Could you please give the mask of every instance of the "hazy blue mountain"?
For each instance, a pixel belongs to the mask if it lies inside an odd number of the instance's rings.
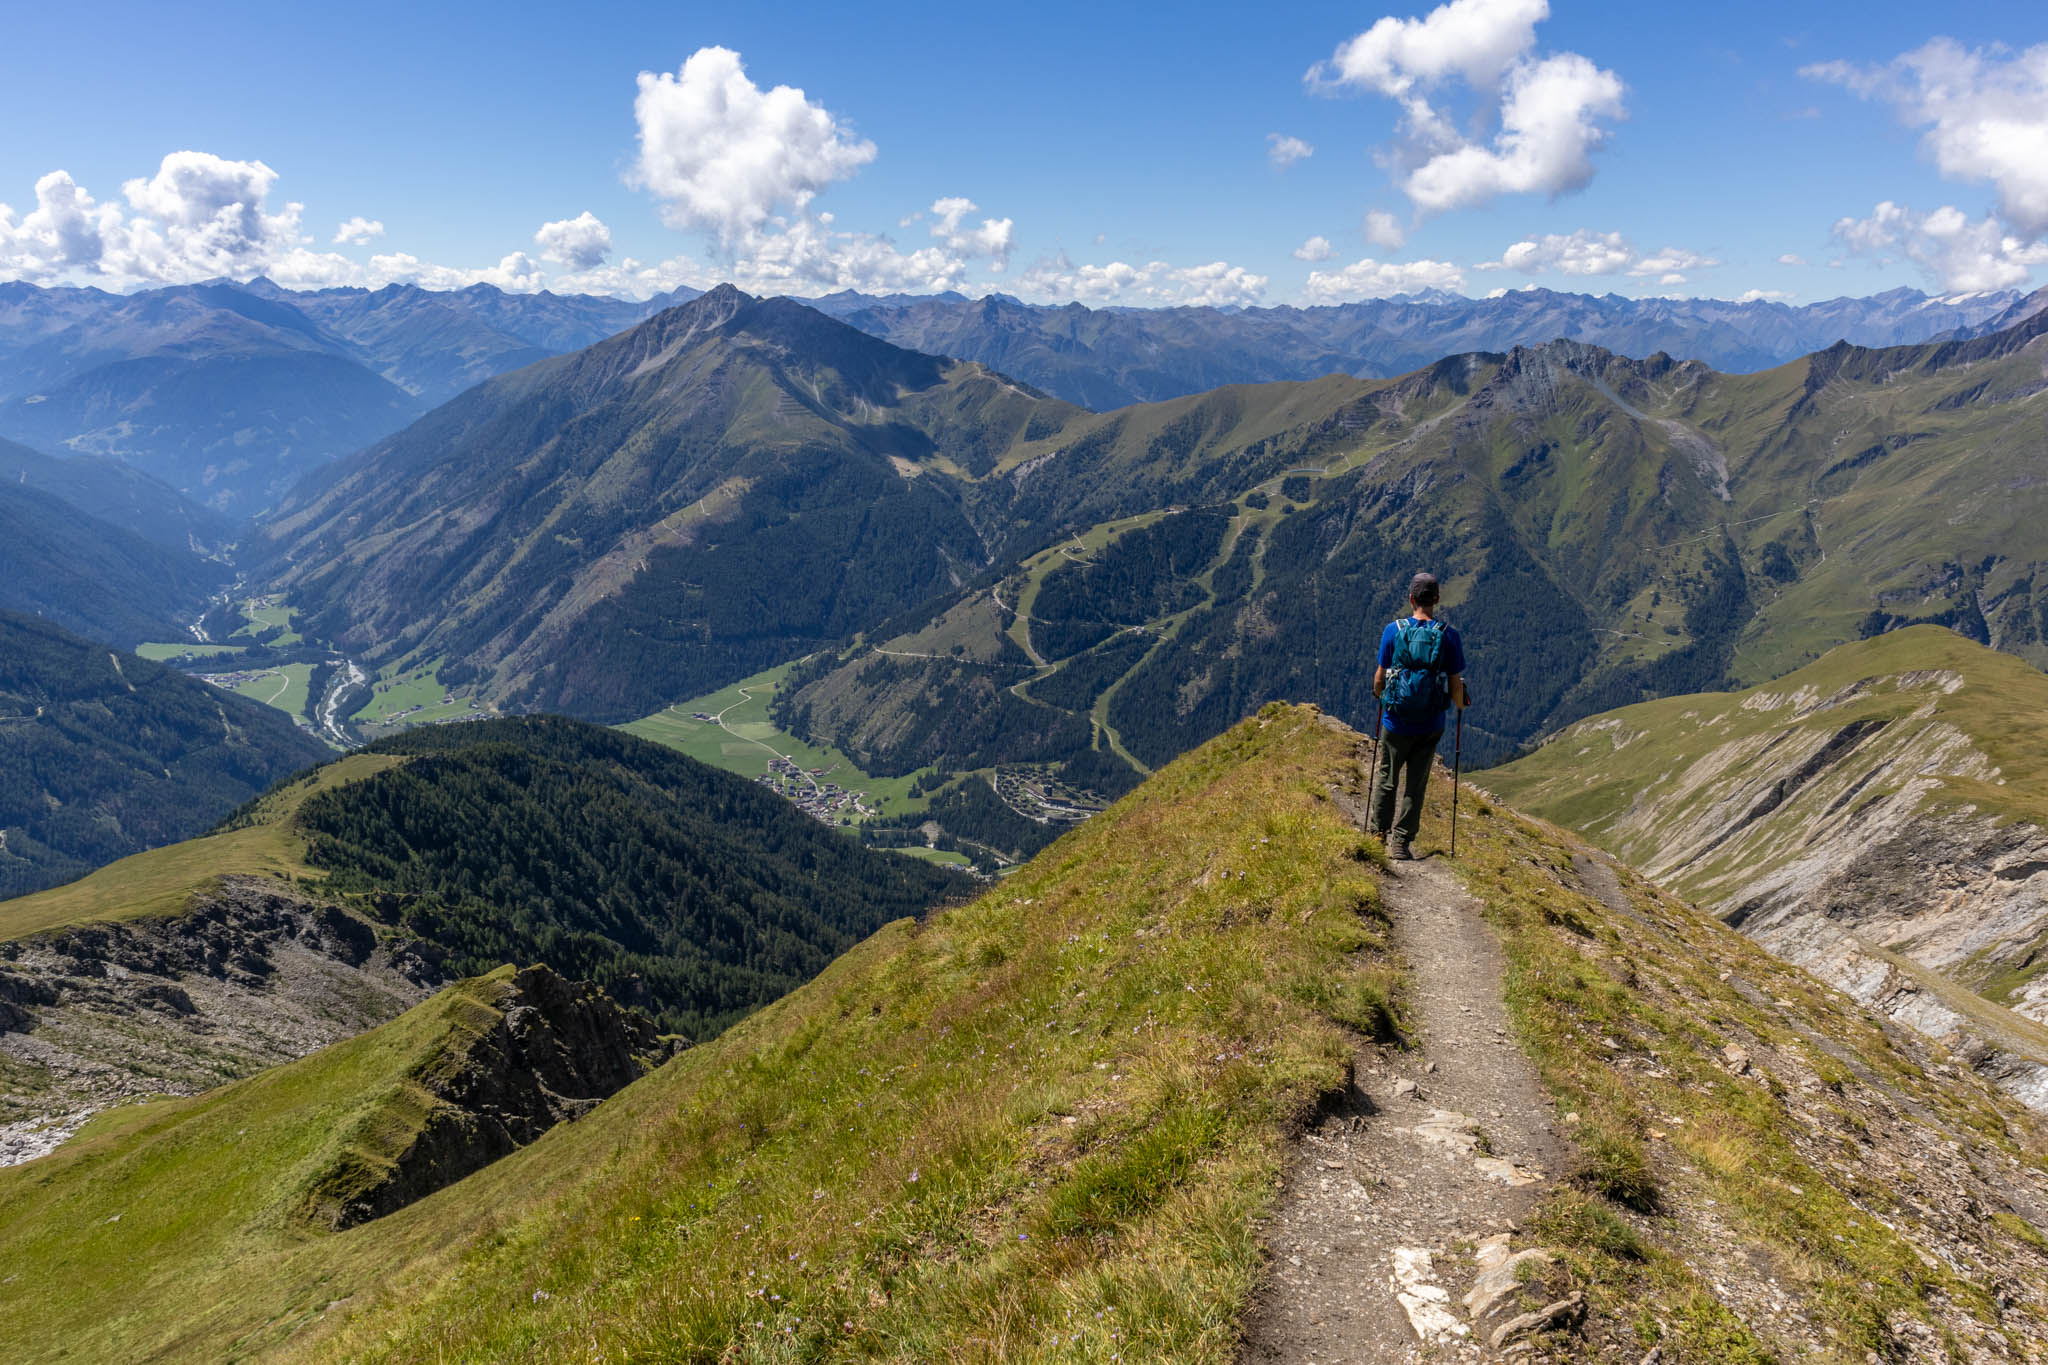
[[[899,345],[984,363],[1098,412],[1137,402],[1166,400],[1231,383],[1308,379],[1334,373],[1384,378],[1426,366],[1443,355],[1508,349],[1568,338],[1640,358],[1661,352],[1736,373],[1766,369],[1843,340],[1866,346],[1907,344],[1974,331],[2003,316],[2007,327],[2040,306],[2012,315],[2021,296],[2013,291],[1932,297],[1907,289],[1793,307],[1782,303],[1598,296],[1529,288],[1478,300],[1441,291],[1327,307],[1121,309],[1033,305],[1000,294],[973,301],[954,296],[870,298],[843,292],[812,302],[823,310]]]
[[[239,517],[254,514],[317,465],[372,443],[477,382],[592,343],[689,296],[689,290],[641,303],[599,297],[509,294],[487,285],[440,293],[407,286],[294,293],[261,279],[245,284],[214,282],[118,295],[95,289],[0,285],[0,434],[47,449],[114,457],[145,469],[189,497]]]
[[[57,457],[0,439],[0,483],[37,489],[58,497],[91,516],[168,548],[212,550],[236,539],[236,524],[223,514],[187,499],[167,484],[118,459],[93,456]]]
[[[127,647],[146,641],[186,638],[186,624],[200,617],[210,596],[233,577],[226,565],[188,550],[164,545],[89,515],[51,493],[9,481],[0,485],[0,607],[40,616],[86,636]]]

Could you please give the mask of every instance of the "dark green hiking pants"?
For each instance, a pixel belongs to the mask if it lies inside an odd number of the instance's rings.
[[[1378,764],[1374,777],[1370,823],[1371,832],[1385,835],[1389,847],[1410,844],[1419,830],[1424,797],[1433,757],[1444,732],[1440,731],[1425,735],[1381,733]],[[1396,776],[1400,781],[1400,806],[1396,814]]]

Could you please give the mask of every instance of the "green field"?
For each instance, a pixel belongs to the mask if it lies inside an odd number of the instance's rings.
[[[302,637],[290,628],[289,611],[279,596],[247,599],[240,605],[246,624],[233,633],[237,636],[255,634],[274,626],[284,628],[284,633],[268,643],[278,648],[301,643]]]
[[[179,643],[146,643],[137,646],[133,652],[140,658],[160,662],[189,657],[194,659],[211,658],[241,653],[247,646],[229,644],[189,642]]]
[[[295,718],[304,717],[309,701],[309,685],[313,664],[300,662],[281,665],[268,669],[234,685],[231,690],[241,695],[273,707]]]
[[[682,702],[620,728],[717,767],[754,779],[767,773],[770,761],[778,755],[791,759],[806,769],[824,769],[827,777],[842,786],[863,790],[884,816],[925,809],[928,799],[909,795],[915,777],[877,777],[864,773],[840,750],[809,744],[779,729],[769,717],[768,706],[793,664],[783,664],[710,694]],[[692,719],[694,712],[721,717],[723,724]]]
[[[966,856],[957,852],[917,846],[895,848],[891,851],[935,863],[966,868],[972,867],[972,860]]]
[[[432,664],[373,682],[370,699],[350,718],[356,726],[379,733],[420,724],[433,723],[471,714],[474,709],[468,696],[456,696],[444,703],[444,698],[453,695],[437,678],[440,660]]]

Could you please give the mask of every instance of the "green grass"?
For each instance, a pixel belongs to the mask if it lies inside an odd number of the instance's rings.
[[[289,1065],[193,1097],[122,1107],[98,1115],[57,1153],[34,1164],[0,1170],[0,1265],[0,1338],[12,1342],[11,1358],[94,1360],[233,1358],[237,1339],[253,1326],[241,1304],[252,1277],[273,1274],[324,1306],[317,1275],[302,1279],[305,1247],[320,1245],[298,1216],[311,1191],[344,1157],[363,1124],[386,1112],[414,1075],[497,1020],[496,999],[512,974],[510,968],[444,991],[393,1022]],[[283,1296],[302,1314],[309,1304],[289,1291]]]
[[[711,765],[752,779],[766,774],[774,756],[787,756],[806,769],[826,769],[825,779],[848,789],[868,792],[868,805],[886,816],[924,810],[929,799],[909,793],[918,776],[878,777],[864,773],[841,750],[804,742],[777,727],[769,716],[769,705],[796,661],[792,661],[698,698],[676,704],[620,728]],[[693,719],[693,712],[723,717],[723,726]]]
[[[280,596],[245,599],[240,607],[245,623],[234,632],[233,636],[252,635],[273,627],[282,627],[284,632],[268,643],[276,648],[301,643],[303,638],[290,628],[290,612]]]
[[[304,718],[309,702],[310,676],[313,664],[299,662],[278,665],[235,685],[232,689],[238,694],[270,706],[295,718]]]
[[[212,658],[241,653],[247,646],[224,643],[175,642],[171,643],[147,643],[136,646],[134,653],[142,658],[160,662],[186,658],[200,659]]]
[[[474,713],[467,694],[455,696],[438,679],[439,659],[430,664],[373,681],[369,698],[350,718],[357,727],[379,735],[416,724],[434,723]]]
[[[1,1288],[0,1335],[70,1357],[227,1358],[281,1348],[293,1358],[367,1360],[1097,1360],[1233,1361],[1241,1315],[1264,1272],[1256,1229],[1274,1199],[1287,1136],[1346,1078],[1356,1036],[1342,1020],[1353,1002],[1388,985],[1374,864],[1325,791],[1350,742],[1303,711],[1273,708],[1180,762],[973,903],[887,927],[798,991],[461,1184],[347,1233],[284,1232],[281,1211],[350,1120],[355,1085],[382,1086],[406,1057],[403,1030],[384,1031],[164,1112],[187,1127],[120,1117],[61,1159],[1,1175],[37,1191],[0,1239],[14,1283]],[[147,1198],[146,1238],[115,1255],[113,1217]],[[160,1188],[139,1175],[189,1161]]]
[[[972,860],[966,855],[951,851],[917,845],[897,848],[893,850],[897,853],[948,866],[972,867]]]
[[[2032,1314],[2002,1318],[1973,1276],[1915,1249],[1948,1239],[1946,1227],[1923,1223],[1868,1163],[1868,1127],[1886,1123],[1890,1151],[1954,1144],[1982,1169],[2022,1160],[2041,1165],[2042,1129],[2017,1103],[1968,1072],[1940,1083],[1865,1013],[1730,930],[1623,872],[1626,915],[1581,892],[1564,837],[1482,800],[1460,826],[1461,871],[1501,934],[1509,961],[1506,998],[1513,1024],[1582,1153],[1569,1187],[1554,1192],[1534,1220],[1539,1234],[1565,1251],[1576,1282],[1587,1286],[1597,1315],[1636,1327],[1630,1358],[1660,1343],[1667,1358],[1769,1362],[1794,1352],[1770,1318],[1738,1319],[1692,1268],[1702,1252],[1664,1235],[1710,1206],[1786,1290],[1828,1324],[1845,1361],[1901,1358],[1895,1322],[1960,1310],[2007,1342],[2044,1327]],[[2048,1256],[2017,1258],[1992,1224],[1968,1234],[1972,1259],[2048,1286]],[[1756,1057],[1756,1073],[1740,1078],[1720,1063],[1720,1048],[1735,1041]]]
[[[303,863],[304,845],[289,825],[289,817],[308,795],[372,775],[403,760],[395,755],[350,755],[318,769],[311,777],[273,791],[262,798],[252,819],[238,828],[131,855],[71,883],[0,903],[0,943],[68,924],[170,915],[182,911],[194,892],[229,874],[314,879],[325,875]]]

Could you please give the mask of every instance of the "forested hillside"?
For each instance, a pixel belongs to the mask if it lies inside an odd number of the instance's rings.
[[[84,513],[170,550],[212,550],[236,539],[239,530],[232,520],[183,496],[167,484],[118,459],[102,456],[56,457],[0,439],[0,484],[36,489],[54,495]]]
[[[165,546],[83,512],[52,493],[16,482],[0,482],[0,608],[41,616],[69,630],[124,647],[152,640],[179,640],[205,610],[211,594],[232,579],[228,566],[184,548]]]
[[[0,900],[64,882],[124,855],[194,836],[284,776],[330,755],[330,751],[274,710],[188,678],[173,669],[82,639],[44,621],[0,610]]]
[[[626,734],[560,718],[543,717],[424,728],[369,746],[367,754],[404,756],[402,765],[306,799],[296,816],[311,866],[328,871],[329,889],[362,895],[371,911],[446,949],[451,974],[478,974],[505,962],[544,962],[566,976],[597,981],[615,998],[648,1011],[667,1029],[701,1039],[814,975],[843,950],[890,919],[917,914],[970,885],[961,874],[897,855],[868,851],[754,784]]]
[[[2048,507],[2027,474],[2048,322],[2041,317],[1984,339],[1872,352],[1844,346],[1762,374],[1732,377],[1661,356],[1639,361],[1568,343],[1446,362],[1394,383],[1262,388],[1128,410],[1064,429],[1055,449],[1020,447],[1007,506],[1091,526],[1046,537],[1049,547],[841,652],[805,663],[779,697],[781,723],[801,737],[835,743],[881,770],[1071,760],[1068,776],[1112,762],[1140,774],[1270,698],[1312,697],[1358,724],[1370,721],[1373,649],[1411,571],[1427,566],[1445,577],[1447,617],[1464,632],[1477,704],[1465,719],[1467,759],[1495,762],[1547,729],[1616,704],[1780,675],[1836,644],[1917,622],[1939,623],[2038,663],[2048,659],[2034,565],[2048,559]],[[1190,549],[1186,566],[1156,552],[1164,536]],[[1065,756],[1046,752],[1051,734],[1068,736]]]

